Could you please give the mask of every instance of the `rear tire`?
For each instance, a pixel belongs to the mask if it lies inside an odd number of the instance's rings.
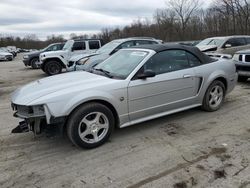
[[[208,88],[205,94],[203,101],[202,108],[203,110],[211,112],[216,111],[222,106],[225,96],[225,90],[226,92],[225,85],[221,82],[222,81],[216,80],[212,82],[212,83]]]
[[[67,125],[67,134],[69,138],[73,144],[79,147],[88,149],[97,147],[105,143],[109,138],[114,128],[115,122],[113,114],[109,108],[99,103],[90,103],[81,106],[74,111],[72,115],[70,115]]]
[[[35,58],[31,60],[31,64],[30,62],[32,68],[35,69],[39,69],[40,67],[39,63],[38,65],[39,61],[39,58]]]
[[[44,68],[44,72],[48,75],[50,76],[53,75],[60,74],[62,72],[62,68],[63,68],[61,64],[57,61],[51,60],[53,61],[49,61],[45,64]]]
[[[238,82],[246,82],[248,79],[248,77],[244,76],[238,76]]]

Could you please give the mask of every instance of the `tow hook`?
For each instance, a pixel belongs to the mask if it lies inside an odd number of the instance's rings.
[[[23,121],[19,122],[19,124],[16,128],[12,129],[11,133],[20,133],[29,132],[29,127],[26,121]]]

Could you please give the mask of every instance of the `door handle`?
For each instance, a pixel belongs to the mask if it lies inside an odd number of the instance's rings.
[[[184,77],[182,78],[188,78],[192,77],[192,75],[187,74],[182,76]]]

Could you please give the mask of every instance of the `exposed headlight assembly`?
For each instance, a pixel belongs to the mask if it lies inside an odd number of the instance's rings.
[[[89,59],[90,58],[82,58],[84,59],[80,59],[79,62],[78,60],[76,64],[78,65],[82,65],[86,64]]]
[[[23,58],[24,59],[28,59],[30,57],[28,55],[24,55]]]
[[[42,105],[39,105],[31,107],[33,108],[33,112],[34,116],[40,116],[45,115],[45,113],[44,106]]]

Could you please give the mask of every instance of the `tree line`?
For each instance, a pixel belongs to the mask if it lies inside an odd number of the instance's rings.
[[[216,36],[237,35],[250,34],[250,24],[249,26],[250,18],[250,0],[214,0],[208,8],[201,8],[203,0],[166,0],[166,8],[158,9],[153,14],[152,19],[144,18],[135,20],[133,23],[122,28],[119,27],[115,28],[103,28],[100,33],[92,35],[77,35],[73,33],[69,37],[73,39],[78,38],[101,38],[105,43],[118,38],[142,36],[153,37],[162,40],[166,42],[171,41],[177,41],[200,40],[209,37]],[[66,41],[62,35],[57,36],[53,35],[47,37],[47,40],[43,41],[39,40],[36,35],[28,35],[23,38],[10,36],[8,37],[0,36],[0,42],[1,46],[14,45],[23,48],[33,48],[38,49],[46,46],[51,43]]]

